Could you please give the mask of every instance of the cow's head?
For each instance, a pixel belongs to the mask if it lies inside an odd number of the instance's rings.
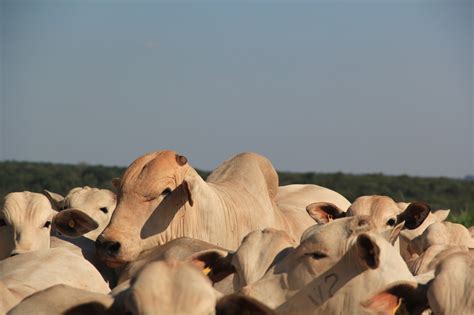
[[[15,192],[8,194],[5,198],[3,207],[0,211],[0,259],[25,252],[46,248],[50,247],[50,234],[53,216],[57,213],[52,208],[47,198],[40,194],[28,192]]]
[[[379,234],[392,229],[399,224],[403,222],[406,229],[414,229],[421,225],[429,214],[431,210],[429,205],[423,202],[413,202],[406,206],[397,204],[391,197],[374,195],[372,196],[365,196],[357,198],[352,204],[348,210],[348,215],[367,215],[371,217]]]
[[[401,230],[404,229],[413,230],[419,227],[429,215],[431,211],[429,205],[423,202],[401,203],[396,203],[390,197],[373,195],[374,196],[364,196],[357,198],[347,211],[342,210],[332,203],[324,202],[318,202],[308,205],[306,209],[308,213],[317,223],[322,224],[329,222],[333,220],[349,216],[369,216],[374,226],[376,232],[386,236],[387,239],[392,242],[396,241]]]
[[[293,285],[302,286],[315,274],[319,274],[323,272],[341,258],[351,245],[353,241],[359,234],[367,232],[374,231],[374,226],[369,217],[363,216],[353,216],[355,217],[342,218],[323,225],[316,225],[307,229],[302,236],[300,245],[296,249],[291,260],[291,268],[289,268],[288,279]]]
[[[43,194],[48,197],[54,209],[58,211],[62,211],[66,209],[77,209],[84,213],[97,223],[98,227],[87,233],[83,236],[95,241],[98,236],[105,228],[110,221],[110,219],[116,207],[116,196],[112,191],[104,189],[93,188],[86,186],[84,187],[77,187],[70,190],[68,194],[64,198],[57,194],[44,190]]]
[[[42,249],[46,249],[50,247],[50,238],[51,230],[55,229],[67,235],[75,237],[80,236],[98,227],[98,223],[81,211],[74,209],[70,209],[59,212],[55,211],[46,197],[41,194],[29,192],[16,192],[8,194],[5,198],[4,204],[0,211],[0,259],[31,251]]]
[[[213,289],[212,284],[206,276],[198,269],[191,264],[170,260],[154,262],[148,264],[136,275],[130,280],[130,289],[124,293],[124,304],[126,309],[133,314],[212,314],[216,304],[216,300],[221,295]]]
[[[194,186],[194,180],[199,176],[188,176],[188,174],[198,175],[189,165],[186,158],[173,151],[166,150],[147,154],[137,159],[129,166],[120,180],[114,180],[114,184],[117,188],[118,198],[117,206],[109,224],[96,241],[96,245],[99,256],[106,261],[109,266],[113,267],[135,259],[141,252],[159,244],[169,237],[166,233],[177,234],[181,233],[167,228],[175,217],[180,218],[184,213],[184,205],[193,206]]]

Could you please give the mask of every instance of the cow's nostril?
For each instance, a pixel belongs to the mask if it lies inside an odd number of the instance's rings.
[[[110,241],[106,240],[101,236],[99,236],[96,241],[96,247],[98,251],[103,253],[107,255],[107,256],[114,257],[118,255],[120,250],[121,246],[120,242],[116,241]]]
[[[119,253],[121,245],[119,242],[111,241],[105,241],[103,245],[108,256],[115,256]]]
[[[19,253],[15,253],[17,252],[13,253],[9,256],[12,257],[18,255],[19,255]]]

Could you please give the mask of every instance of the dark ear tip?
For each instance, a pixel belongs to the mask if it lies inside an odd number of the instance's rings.
[[[379,256],[380,250],[377,244],[375,244],[368,234],[360,234],[357,239],[357,245],[360,250],[359,255],[365,262],[369,268],[374,269],[378,268],[379,264]]]
[[[431,212],[431,208],[429,204],[423,201],[416,201],[409,205],[410,207],[413,203],[414,206],[418,206],[423,208],[429,211],[430,212]]]
[[[422,224],[431,211],[431,208],[428,203],[420,201],[416,201],[411,203],[407,208],[401,215],[400,219],[405,221],[405,227],[410,230],[416,228]]]

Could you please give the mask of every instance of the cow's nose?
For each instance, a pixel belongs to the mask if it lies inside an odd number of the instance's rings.
[[[111,241],[105,240],[101,237],[99,237],[96,241],[96,245],[97,249],[103,251],[108,256],[112,257],[116,257],[118,254],[120,250],[121,246],[120,242],[116,241]]]

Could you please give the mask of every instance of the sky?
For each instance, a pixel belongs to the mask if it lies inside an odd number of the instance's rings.
[[[311,2],[269,1],[44,1],[0,0],[0,160],[43,161],[127,166],[136,158],[150,151],[173,149],[186,156],[193,166],[210,171],[235,153],[253,151],[267,156],[278,170],[318,172],[376,173],[460,177],[474,173],[473,84],[473,1],[450,0],[315,1]]]

